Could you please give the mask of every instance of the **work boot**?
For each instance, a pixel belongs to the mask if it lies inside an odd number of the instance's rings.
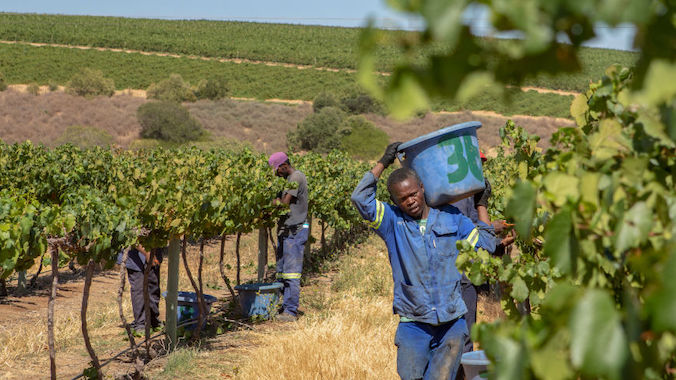
[[[297,319],[297,317],[287,312],[283,312],[276,317],[276,320],[280,322],[295,322]]]

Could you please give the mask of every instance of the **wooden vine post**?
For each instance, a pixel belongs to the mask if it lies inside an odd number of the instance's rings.
[[[52,266],[52,279],[51,290],[48,305],[48,343],[50,358],[50,375],[51,380],[56,380],[56,368],[55,347],[54,324],[54,307],[57,294],[58,280],[58,258],[59,256],[57,247],[49,247],[48,250],[51,250]]]
[[[169,351],[175,350],[177,341],[177,308],[179,267],[180,257],[180,241],[177,237],[173,237],[170,241],[168,251],[167,290],[166,288],[167,295],[165,299],[166,307],[166,313],[165,317],[166,325],[167,346]]]
[[[26,275],[26,271],[19,271],[18,274],[18,281],[16,290],[16,294],[18,295],[22,295],[26,293],[27,283]]]
[[[266,227],[259,228],[258,249],[258,283],[262,282],[265,276],[267,266],[268,254],[268,231]]]

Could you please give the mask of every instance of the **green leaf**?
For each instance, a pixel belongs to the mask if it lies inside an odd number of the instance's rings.
[[[646,241],[653,225],[653,211],[647,206],[645,202],[637,202],[634,206],[625,213],[622,221],[618,226],[616,230],[615,251],[620,253],[630,248],[636,247]]]
[[[545,347],[531,351],[531,356],[530,358],[533,370],[537,378],[545,380],[563,380],[573,378],[573,372],[568,361],[567,355],[563,348],[555,346],[561,345],[561,337],[555,335]]]
[[[676,331],[676,323],[676,292],[676,246],[672,245],[670,256],[662,272],[662,284],[659,290],[648,299],[646,301],[646,307],[652,320],[653,328],[657,331]]]
[[[572,218],[570,209],[564,208],[552,218],[546,228],[544,238],[545,236],[544,254],[552,258],[553,264],[563,273],[575,273],[576,269],[577,257],[578,251],[573,241],[574,237],[572,234]]]
[[[579,197],[579,192],[578,188],[579,184],[579,178],[559,172],[553,172],[546,175],[543,181],[545,187],[554,201],[554,204],[560,207],[570,198],[574,203]]]
[[[592,151],[592,156],[598,160],[601,161],[607,160],[621,152],[625,152],[629,149],[626,148],[626,142],[622,136],[622,127],[615,119],[603,119],[600,124],[598,132],[592,134],[589,138],[590,147]]]
[[[676,63],[670,62],[663,60],[655,60],[650,64],[641,91],[637,92],[633,100],[649,106],[655,106],[661,104],[670,104],[676,95]]]
[[[579,127],[585,126],[587,122],[586,119],[586,114],[589,109],[587,102],[588,100],[586,94],[578,94],[575,98],[571,104],[570,108],[570,112]]]
[[[454,1],[426,1],[422,2],[423,6],[421,13],[428,22],[428,28],[432,33],[435,39],[442,41],[451,46],[455,46],[462,25],[461,18],[466,5],[466,0],[458,0]]]
[[[512,196],[509,201],[505,213],[506,215],[514,220],[516,225],[516,230],[522,239],[527,239],[530,235],[530,230],[532,225],[535,206],[535,201],[536,195],[535,190],[531,184],[527,182],[518,182],[514,188]]]
[[[589,203],[593,205],[598,209],[599,203],[599,186],[600,174],[591,172],[585,172],[582,176],[580,180],[580,193],[582,201]]]
[[[570,348],[572,362],[575,367],[581,370],[583,374],[592,377],[603,377],[611,379],[618,379],[625,362],[628,353],[627,340],[621,323],[620,316],[611,298],[606,292],[595,289],[589,289],[576,305],[570,318],[571,342]]]
[[[425,90],[415,74],[411,71],[407,70],[399,70],[394,73],[389,84],[390,87],[385,96],[385,100],[389,108],[392,112],[392,116],[399,119],[403,119],[410,116],[417,111],[427,109],[429,102]]]
[[[529,293],[528,287],[522,278],[517,275],[512,281],[512,290],[510,295],[519,302],[522,302],[528,297]]]

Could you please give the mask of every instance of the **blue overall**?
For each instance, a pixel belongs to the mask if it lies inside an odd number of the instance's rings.
[[[476,226],[455,207],[448,205],[437,208],[430,208],[425,233],[421,233],[417,222],[397,207],[375,200],[377,179],[371,172],[367,172],[355,189],[351,199],[362,216],[384,241],[387,246],[394,284],[393,312],[401,317],[395,340],[398,349],[397,370],[402,379],[454,379],[458,370],[463,345],[468,333],[463,317],[467,310],[461,296],[460,274],[455,265],[458,252],[456,246],[457,241],[464,239],[476,248],[481,247],[491,252],[495,250],[496,242],[492,227],[482,223]]]
[[[308,238],[309,230],[307,224],[303,224],[295,228],[288,229],[284,228],[279,231],[276,258],[277,279],[284,284],[283,291],[283,300],[282,307],[283,311],[296,316],[298,311],[300,291],[300,280],[302,271],[304,247]]]

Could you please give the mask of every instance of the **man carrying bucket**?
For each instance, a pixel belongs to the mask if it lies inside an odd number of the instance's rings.
[[[306,220],[308,209],[308,189],[306,176],[300,171],[291,166],[288,156],[283,152],[275,152],[269,158],[268,163],[273,168],[275,175],[285,178],[289,182],[296,182],[298,186],[294,189],[285,190],[280,197],[275,199],[272,203],[289,205],[289,212],[278,221],[278,240],[276,256],[277,260],[276,268],[278,280],[284,284],[283,291],[283,297],[282,312],[278,315],[277,320],[286,322],[295,321],[297,317],[300,291],[300,280],[302,271],[304,247],[309,235],[309,226]]]
[[[401,317],[395,337],[397,349],[397,371],[402,379],[454,379],[457,373],[464,344],[468,331],[463,317],[467,310],[460,293],[460,274],[455,265],[457,254],[456,242],[465,238],[473,247],[494,251],[496,242],[491,226],[481,223],[477,227],[455,207],[446,205],[436,208],[429,207],[424,197],[425,189],[416,172],[408,168],[399,168],[389,175],[387,186],[395,206],[376,200],[376,185],[378,179],[387,166],[393,163],[399,143],[388,145],[385,153],[372,170],[366,173],[353,192],[351,199],[362,216],[385,242],[388,250],[394,283],[393,311]]]

